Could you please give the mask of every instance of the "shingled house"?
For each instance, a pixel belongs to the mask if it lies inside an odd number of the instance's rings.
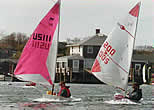
[[[100,33],[100,29],[96,29],[96,33],[95,35],[88,38],[76,44],[66,46],[70,48],[70,56],[66,56],[57,58],[57,68],[56,81],[63,80],[63,79],[72,82],[91,82],[92,84],[92,81],[97,82],[98,80],[92,75],[86,72],[86,70],[90,70],[96,57],[99,50],[101,46],[107,37],[106,35]]]
[[[107,37],[106,35],[101,34],[99,29],[96,29],[96,33],[95,35],[90,37],[87,39],[80,42],[76,44],[68,45],[68,46],[70,49],[70,54],[69,56],[59,57],[57,60],[56,77],[56,81],[64,80],[68,82],[91,83],[100,83],[100,81],[93,76],[90,72],[87,71],[91,70],[91,68],[99,50],[101,46]],[[153,52],[154,50],[153,48],[147,49],[143,52],[141,51],[140,53],[140,50],[134,49],[132,61],[130,69],[129,82],[137,82],[142,84],[145,83],[149,84],[150,82],[154,83],[154,60],[154,56]],[[144,73],[143,69],[144,65],[146,65],[146,69]]]
[[[153,83],[154,85],[154,47],[150,46],[146,47],[144,46],[140,46],[140,48],[135,48],[133,53],[132,60],[133,58],[132,63],[132,65],[130,69],[130,75],[132,75],[133,75],[132,80],[136,82],[140,81],[141,79],[141,83],[145,83],[148,84]],[[145,70],[144,72],[143,68],[145,64]],[[131,71],[133,71],[132,74],[131,73]]]

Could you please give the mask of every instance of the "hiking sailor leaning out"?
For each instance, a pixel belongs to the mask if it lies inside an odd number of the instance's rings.
[[[142,89],[140,89],[140,87],[138,83],[134,83],[132,87],[133,89],[133,91],[129,93],[127,93],[129,94],[125,97],[133,101],[139,101],[142,97]]]

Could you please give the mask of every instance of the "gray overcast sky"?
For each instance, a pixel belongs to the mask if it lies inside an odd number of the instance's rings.
[[[60,36],[60,40],[64,40],[67,38],[77,37],[81,38],[91,36],[95,34],[95,30],[96,28],[100,28],[101,29],[101,33],[108,35],[115,25],[118,20],[125,16],[128,12],[139,0],[66,0],[62,0],[61,11],[61,19]],[[0,0],[0,32],[4,31],[6,33],[4,34],[9,34],[13,32],[20,32],[25,33],[29,36],[34,30],[40,21],[46,14],[53,5],[54,4],[53,0]],[[137,34],[136,45],[154,45],[154,36],[152,36],[152,28],[154,25],[154,14],[152,15],[153,10],[154,12],[154,0],[140,0],[142,3],[140,13],[138,28]]]

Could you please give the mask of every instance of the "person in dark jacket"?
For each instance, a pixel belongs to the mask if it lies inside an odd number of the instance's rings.
[[[142,88],[141,90],[139,84],[135,83],[134,83],[132,87],[133,87],[133,91],[127,95],[129,96],[125,97],[133,101],[139,101],[142,97]]]
[[[66,86],[64,81],[61,81],[63,82],[59,82],[61,83],[59,84],[61,88],[60,89],[59,94],[58,92],[58,96],[61,96],[65,98],[69,98],[71,96],[70,89],[69,91],[70,86]]]

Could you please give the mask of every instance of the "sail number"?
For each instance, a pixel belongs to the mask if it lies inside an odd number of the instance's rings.
[[[105,48],[104,52],[102,49],[99,53],[99,56],[104,63],[107,64],[108,64],[108,63],[110,59],[109,60],[109,55],[112,56],[116,53],[116,50],[112,48],[112,46],[106,41],[103,45],[104,49]]]
[[[47,49],[48,51],[49,48],[50,43],[49,45],[49,43],[36,41],[32,41],[32,47],[43,49]]]
[[[33,40],[32,43],[32,47],[43,49],[44,49],[48,50],[50,45],[51,40],[52,38],[50,34],[50,36],[48,35],[43,34],[39,33],[33,33],[32,36]]]

